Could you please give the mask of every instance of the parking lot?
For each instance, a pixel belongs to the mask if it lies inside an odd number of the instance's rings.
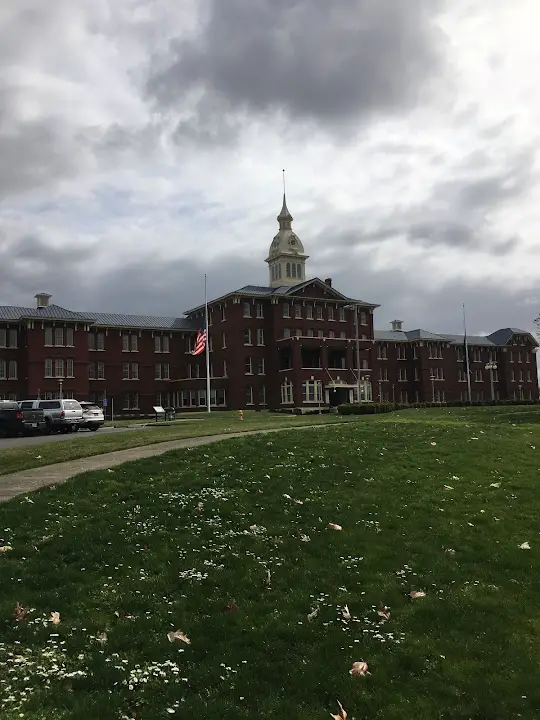
[[[82,429],[76,433],[29,436],[10,438],[0,438],[0,449],[26,446],[54,442],[68,442],[76,438],[94,438],[102,434],[110,434],[126,432],[144,429],[140,426],[128,426],[124,428],[106,427],[100,428],[97,432],[93,432]]]

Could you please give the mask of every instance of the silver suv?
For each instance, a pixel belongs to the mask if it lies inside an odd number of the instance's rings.
[[[45,420],[48,432],[61,432],[66,433],[78,430],[83,421],[83,411],[81,406],[78,401],[71,399],[63,399],[61,400],[26,400],[19,403],[21,410],[30,409],[42,409],[44,412]]]

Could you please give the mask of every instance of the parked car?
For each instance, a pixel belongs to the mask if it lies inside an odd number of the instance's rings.
[[[64,399],[60,400],[25,400],[20,402],[19,405],[22,410],[33,409],[40,409],[44,412],[46,427],[48,432],[61,432],[65,433],[77,431],[83,420],[83,413],[81,405],[78,401],[71,399]]]
[[[44,413],[42,409],[29,408],[24,410],[20,408],[18,403],[14,401],[0,401],[0,436],[16,436],[22,434],[44,432],[46,428]]]
[[[83,422],[78,426],[81,428],[86,428],[92,431],[97,431],[105,422],[104,414],[101,408],[97,405],[93,403],[85,401],[81,401],[80,403],[83,413]]]

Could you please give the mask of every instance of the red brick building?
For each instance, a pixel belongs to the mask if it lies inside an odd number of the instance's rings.
[[[391,331],[374,331],[374,314],[379,305],[347,297],[334,288],[330,279],[306,279],[306,256],[302,243],[292,229],[292,219],[285,202],[278,217],[279,230],[271,244],[268,258],[269,286],[246,286],[209,302],[209,338],[211,373],[211,406],[216,408],[303,409],[356,400],[359,389],[361,401],[438,402],[467,399],[469,393],[463,359],[464,337],[420,330],[403,330],[401,321],[393,321]],[[184,411],[206,407],[206,357],[191,355],[196,333],[204,319],[204,307],[193,308],[180,317],[161,317],[72,311],[51,303],[49,294],[37,294],[35,307],[0,306],[0,399],[71,397],[101,403],[106,397],[116,413],[150,414],[154,405],[173,406]],[[484,337],[468,337],[472,399],[538,399],[536,352],[538,344],[529,332],[507,327]]]

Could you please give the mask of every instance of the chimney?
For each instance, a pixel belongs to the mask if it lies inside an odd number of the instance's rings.
[[[49,301],[52,296],[50,294],[44,293],[39,293],[34,296],[37,301],[37,308],[40,309],[45,308],[49,306]]]
[[[392,330],[393,331],[402,331],[402,327],[403,321],[399,320],[394,320],[390,322]]]
[[[330,287],[332,287],[332,278],[326,278],[324,282],[326,282],[324,283]]]

